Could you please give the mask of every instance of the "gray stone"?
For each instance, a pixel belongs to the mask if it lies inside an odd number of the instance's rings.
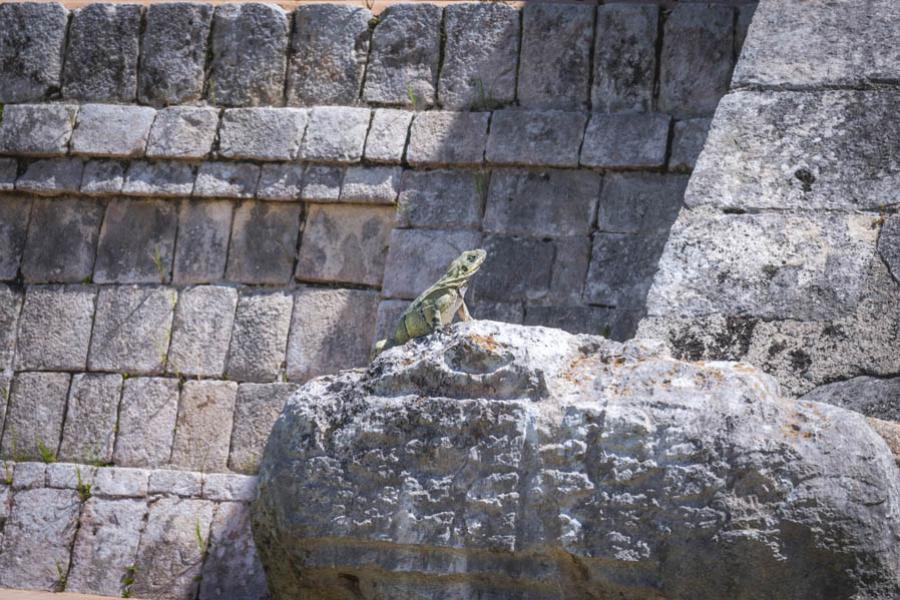
[[[151,4],[147,7],[141,42],[140,71],[138,85],[138,98],[141,103],[159,106],[197,102],[202,98],[207,47],[214,8],[209,4],[193,3]]]
[[[541,303],[571,306],[581,304],[582,300],[583,287],[591,256],[591,238],[587,235],[554,239],[555,256],[551,274],[550,290],[548,295],[543,299]]]
[[[118,200],[108,204],[100,235],[94,272],[94,282],[99,283],[159,283],[170,280],[177,221],[176,208],[170,202],[149,200]]]
[[[63,463],[55,462],[46,465],[46,486],[52,488],[77,490],[81,486],[92,485],[96,471],[96,467],[81,464]]]
[[[217,286],[197,286],[181,291],[175,312],[172,339],[169,349],[167,367],[168,372],[179,375],[209,377],[220,377],[224,374],[225,365],[237,301],[237,292],[234,288]]]
[[[22,303],[23,293],[17,288],[0,284],[0,372],[11,370],[15,350],[17,325]],[[2,398],[8,400],[9,388]],[[5,404],[0,400],[0,406]]]
[[[59,456],[62,460],[91,464],[112,462],[118,408],[122,383],[121,374],[74,374],[70,388]]]
[[[57,590],[69,564],[70,552],[77,528],[80,509],[80,504],[76,491],[43,488],[23,491],[16,494],[10,516],[5,525],[0,556],[0,584],[7,588]]]
[[[484,231],[509,234],[558,237],[588,234],[593,224],[602,179],[600,175],[589,171],[552,170],[542,171],[508,170],[503,169],[492,172],[484,221]]]
[[[441,24],[443,11],[439,6],[424,4],[402,4],[388,7],[381,13],[372,37],[363,97],[367,102],[387,104],[403,104],[421,108],[435,103],[441,43]]]
[[[92,4],[74,11],[68,33],[68,43],[65,54],[62,93],[64,98],[90,102],[133,102],[136,96],[139,49],[139,37],[142,7],[134,4]]]
[[[485,154],[487,162],[493,164],[574,167],[578,166],[578,155],[588,117],[585,112],[501,110],[493,113],[492,121]]]
[[[865,376],[861,376],[829,384],[816,388],[802,397],[802,401],[822,402],[858,412],[868,416],[890,421],[900,421],[900,404],[896,401],[900,394],[900,379],[883,379]]]
[[[178,235],[174,263],[173,282],[177,284],[191,284],[216,282],[223,278],[225,270],[228,244],[231,228],[233,208],[232,203],[227,201],[190,201],[181,203],[178,216]]]
[[[304,172],[301,193],[301,199],[306,201],[321,202],[335,202],[339,201],[344,172],[344,168],[339,167],[316,165],[308,165]]]
[[[92,489],[92,493],[102,496],[125,497],[145,497],[148,492],[148,485],[149,471],[143,469],[115,467],[102,467],[97,469],[94,478]]]
[[[379,304],[377,311],[375,329],[376,332],[375,339],[378,340],[384,339],[392,335],[397,325],[402,314],[411,303],[407,300],[382,300]]]
[[[101,104],[84,104],[79,108],[76,128],[72,136],[72,153],[94,156],[122,157],[126,158],[143,156],[152,124],[156,116],[156,111],[150,107]]]
[[[398,163],[402,161],[406,145],[411,121],[415,113],[410,111],[386,108],[376,108],[373,113],[365,148],[365,160],[375,162]]]
[[[524,306],[520,303],[513,303],[482,301],[472,301],[471,298],[468,302],[470,312],[474,318],[520,324],[524,321]]]
[[[16,190],[41,195],[59,195],[65,193],[77,194],[80,188],[84,166],[83,160],[72,158],[59,158],[38,160],[28,165],[24,174],[20,176],[16,182]]]
[[[484,172],[463,172],[452,170],[418,171],[407,170],[403,174],[396,218],[399,227],[434,228],[460,228],[477,229],[480,224],[485,195],[488,185],[488,174]]]
[[[63,104],[24,104],[5,106],[0,121],[0,153],[28,156],[57,156],[67,154],[69,142],[74,128],[78,106]]]
[[[636,111],[646,113],[652,106],[656,74],[656,55],[659,17],[659,7],[613,4],[598,7],[597,12],[596,38],[593,61],[593,76],[591,92],[591,104],[594,111],[603,112]]]
[[[220,471],[226,469],[227,465],[235,400],[238,385],[233,381],[185,381],[182,389],[171,460],[171,464],[184,468],[200,471]]]
[[[658,109],[678,117],[712,116],[719,101],[728,88],[733,64],[733,32],[734,13],[732,8],[727,6],[681,4],[672,10],[665,24],[660,63]],[[782,45],[778,51],[786,50]]]
[[[583,166],[604,168],[633,169],[662,168],[666,162],[670,120],[668,116],[660,114],[593,114],[585,132],[580,161]]]
[[[347,283],[377,286],[381,284],[394,212],[393,208],[384,206],[311,205],[307,212],[303,237],[301,242],[296,274],[297,280],[336,283]]]
[[[289,62],[287,77],[287,102],[292,105],[341,104],[355,104],[360,96],[364,72],[369,50],[371,11],[360,7],[331,4],[313,5],[300,5],[293,13],[294,25],[291,38]]]
[[[13,480],[10,487],[14,490],[34,489],[44,487],[46,483],[46,464],[42,462],[17,462],[13,468]]]
[[[148,488],[149,494],[164,494],[175,495],[185,497],[199,497],[202,490],[203,477],[201,473],[187,471],[175,470],[154,469],[150,473]]]
[[[80,190],[82,194],[92,196],[119,194],[124,184],[126,166],[123,162],[100,160],[91,160],[86,162],[84,166]]]
[[[12,191],[15,187],[15,180],[17,176],[18,164],[16,160],[11,158],[0,158],[0,192]]]
[[[407,150],[407,161],[414,166],[455,165],[479,165],[483,163],[490,113],[482,112],[427,111],[418,113],[413,120],[410,130],[410,138]]]
[[[219,122],[219,110],[210,107],[173,106],[158,111],[149,135],[146,151],[147,158],[206,158],[210,153],[216,134]]]
[[[301,205],[297,203],[276,203],[253,201],[240,203],[235,211],[229,250],[226,277],[229,281],[254,284],[285,284],[291,281],[300,228]]]
[[[892,275],[894,279],[900,281],[900,217],[894,215],[885,219],[878,237],[877,246],[878,253]]]
[[[293,160],[297,158],[304,132],[310,115],[306,109],[264,107],[231,109],[224,111],[219,132],[219,156],[234,159],[269,160]]]
[[[247,506],[239,503],[229,502],[218,505],[211,529],[209,548],[203,567],[199,595],[200,600],[226,599],[240,598],[246,600],[266,600],[268,596],[266,578],[255,547],[250,526],[250,512]]]
[[[518,84],[518,100],[523,107],[536,108],[584,109],[588,107],[590,91],[589,84],[595,9],[591,6],[577,6],[542,4],[526,5],[522,10],[523,29]]]
[[[70,592],[97,593],[112,596],[122,596],[124,590],[123,577],[134,564],[140,535],[148,509],[145,501],[134,499],[108,499],[92,498],[85,502],[72,554],[72,560],[66,583],[66,590]]]
[[[464,251],[480,247],[481,235],[479,231],[463,230],[440,230],[396,229],[391,232],[389,250],[386,262],[382,295],[388,298],[414,299],[443,275],[451,261]]]
[[[440,76],[439,101],[444,109],[468,110],[488,110],[511,103],[515,98],[515,89],[520,29],[519,13],[515,8],[498,3],[482,4],[452,4],[445,9],[444,26],[446,37]]]
[[[367,108],[337,107],[322,106],[311,109],[309,123],[300,153],[301,159],[322,162],[358,162],[362,155],[371,115],[371,111]]]
[[[0,76],[0,103],[14,103],[44,100],[49,94],[59,90],[66,31],[68,24],[68,11],[59,3],[5,3],[0,8],[0,62],[3,66]]]
[[[666,241],[666,232],[657,231],[639,235],[612,233],[598,233],[594,236],[590,265],[584,288],[584,299],[586,303],[634,309],[643,307],[655,273],[663,268],[659,263]]]
[[[292,298],[288,293],[281,291],[273,292],[246,292],[241,294],[237,306],[226,370],[226,378],[238,381],[274,382],[282,372],[291,316]]]
[[[135,161],[130,164],[122,190],[123,195],[167,197],[173,198],[190,196],[193,190],[195,175],[193,166],[187,163],[178,161]]]
[[[204,478],[203,498],[216,501],[228,501],[248,502],[256,498],[257,478],[253,476],[222,473],[210,473]]]
[[[474,279],[471,285],[475,296],[489,300],[500,301],[535,300],[542,298],[549,293],[555,254],[555,247],[552,241],[539,239],[490,234],[485,236],[481,247],[489,254],[481,270]]]
[[[748,33],[749,28],[757,7],[757,3],[747,4],[737,7],[738,13],[737,19],[735,23],[735,33],[734,40],[735,56],[740,57],[742,53],[743,46]],[[737,65],[735,74],[737,74]]]
[[[289,380],[304,382],[311,378],[343,369],[367,366],[374,338],[378,296],[376,291],[304,288],[295,293],[291,333],[287,346],[286,373]],[[347,327],[346,323],[354,323],[353,327]]]
[[[583,333],[611,337],[614,309],[606,307],[579,306],[567,305],[563,306],[527,306],[524,321],[526,325],[550,327],[557,328],[575,334]]]
[[[293,384],[272,383],[268,384],[243,383],[238,388],[235,404],[228,468],[241,473],[256,474],[265,444],[272,426],[290,395],[296,391],[297,386]]]
[[[300,164],[292,163],[281,163],[277,164],[266,164],[262,166],[256,197],[262,200],[285,201],[292,201],[299,200],[301,193],[304,167]]]
[[[7,196],[0,198],[0,280],[14,280],[17,276],[27,237],[27,230],[32,204],[31,199]],[[4,362],[0,359],[0,371]],[[0,285],[0,290],[9,289]],[[2,358],[2,350],[0,350],[0,358]],[[0,331],[5,330],[1,326]]]
[[[207,97],[211,103],[228,106],[280,105],[283,100],[289,25],[287,16],[282,9],[275,5],[256,3],[222,5],[216,8],[211,39],[212,63]]]
[[[117,465],[136,467],[157,467],[167,463],[170,457],[178,409],[179,381],[175,379],[155,378],[129,378],[124,381],[116,442],[114,453],[114,460]]]
[[[256,192],[258,182],[260,175],[260,169],[258,165],[246,162],[205,162],[200,165],[195,183],[194,196],[203,197],[253,198]]]
[[[382,204],[392,205],[396,202],[401,182],[402,167],[379,167],[355,166],[347,168],[340,192],[340,201],[349,203]]]
[[[671,155],[669,159],[669,169],[676,171],[692,171],[704,145],[710,127],[710,119],[698,118],[679,121],[674,124],[674,128]]]
[[[99,232],[104,210],[103,205],[93,200],[79,199],[55,200],[39,199],[34,201],[29,226],[29,232],[22,260],[21,270],[26,282],[80,282],[90,278],[92,274]]]
[[[41,453],[56,455],[62,428],[70,377],[68,373],[40,372],[21,372],[16,374],[12,385],[2,442],[2,451],[4,458],[20,461],[27,459],[39,460],[43,458]]]
[[[160,287],[116,286],[101,288],[98,295],[96,314],[88,362],[88,370],[116,371],[131,374],[157,374],[163,372],[170,339],[173,309],[176,303],[177,294],[175,289]]]
[[[84,370],[87,356],[93,321],[96,292],[92,287],[72,286],[31,286],[27,289],[19,323],[16,366],[18,370]]]
[[[688,181],[688,176],[679,175],[644,173],[612,173],[605,177],[599,205],[597,229],[604,232],[637,234],[644,232],[668,232],[682,208],[682,201]]]

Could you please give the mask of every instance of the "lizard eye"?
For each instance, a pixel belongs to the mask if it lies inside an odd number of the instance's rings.
[[[473,262],[475,259],[475,257],[473,256],[469,256],[468,259],[469,262]]]
[[[461,268],[462,271],[464,272],[468,271],[468,268],[464,265],[462,265]]]

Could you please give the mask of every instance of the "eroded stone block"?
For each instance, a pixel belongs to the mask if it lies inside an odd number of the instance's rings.
[[[340,202],[393,205],[396,201],[401,181],[402,168],[398,167],[379,167],[356,166],[347,168],[340,192]]]
[[[231,228],[233,208],[232,203],[227,201],[190,201],[181,203],[178,215],[178,237],[174,262],[173,282],[179,284],[191,284],[216,282],[223,278],[225,270],[228,244]]]
[[[208,473],[204,479],[203,492],[203,497],[209,500],[229,502],[250,502],[255,498],[257,483],[257,478],[253,476],[224,473]]]
[[[47,454],[56,455],[60,438],[70,377],[68,373],[48,372],[21,372],[16,374],[12,384],[2,443],[2,451],[4,458],[20,461],[28,459],[41,460]]]
[[[23,298],[23,294],[21,290],[0,283],[0,373],[12,368],[16,339],[17,325]],[[10,390],[7,388],[7,395]]]
[[[410,111],[386,108],[376,108],[373,113],[365,148],[365,159],[375,162],[400,163],[403,157],[411,121],[415,113]]]
[[[486,235],[482,246],[487,252],[488,256],[481,270],[471,285],[477,297],[495,301],[532,300],[541,299],[549,293],[556,246],[550,240],[496,235]]]
[[[665,165],[670,121],[669,116],[658,114],[593,114],[585,132],[580,161],[583,166],[606,168],[657,168]]]
[[[16,190],[41,195],[53,196],[65,193],[77,193],[80,188],[84,166],[83,160],[75,158],[40,159],[28,165],[24,173],[16,182]]]
[[[406,154],[408,162],[415,166],[450,165],[479,165],[483,162],[490,113],[482,112],[427,111],[418,113],[413,120],[410,130],[410,139]]]
[[[145,497],[148,492],[148,485],[149,471],[144,469],[116,467],[99,467],[95,473],[93,483],[92,492],[101,496],[128,497]]]
[[[293,301],[291,296],[285,292],[252,292],[242,293],[238,302],[226,370],[226,378],[238,381],[272,382],[277,379],[282,370],[284,361]]]
[[[196,497],[200,496],[202,489],[203,477],[202,473],[179,470],[153,469],[150,473],[148,488],[149,494],[166,494],[187,497]]]
[[[266,579],[256,549],[250,525],[250,510],[248,506],[235,502],[229,502],[218,505],[211,529],[208,553],[203,565],[199,596],[201,600],[240,598],[247,600],[264,600],[268,597]]]
[[[16,365],[19,370],[84,370],[92,328],[96,290],[88,286],[30,286],[26,291],[24,304],[20,315]]]
[[[209,107],[174,106],[158,110],[150,132],[145,153],[148,158],[206,158],[209,154],[219,125],[219,110]]]
[[[12,197],[2,197],[0,201],[0,280],[11,280],[16,279],[27,238],[27,229],[32,203],[31,199]],[[0,290],[9,289],[4,286],[0,286]],[[0,359],[0,368],[4,365]],[[0,350],[0,357],[2,357],[2,350]]]
[[[99,232],[104,210],[103,205],[93,200],[77,199],[68,199],[64,201],[39,199],[33,203],[28,237],[25,247],[21,268],[25,280],[29,282],[80,282],[90,278],[92,274]]]
[[[290,163],[281,163],[279,164],[264,164],[262,167],[256,197],[261,200],[288,201],[300,200],[304,168],[302,164]]]
[[[584,288],[584,298],[587,303],[627,308],[639,308],[643,306],[654,275],[660,266],[660,260],[666,240],[667,232],[663,231],[637,235],[610,233],[598,233],[594,236],[590,266]]]
[[[382,294],[388,298],[414,299],[443,275],[449,265],[461,252],[480,247],[481,235],[479,231],[459,230],[396,229],[391,232],[390,249],[387,256]]]
[[[668,232],[677,217],[682,205],[685,188],[688,183],[688,177],[683,175],[644,173],[612,173],[605,176],[599,206],[597,227],[600,231],[635,234],[649,231]]]
[[[236,382],[207,380],[191,381],[183,383],[176,426],[171,461],[173,465],[199,471],[220,471],[226,469],[231,435],[235,398],[238,386]]]
[[[578,154],[581,144],[588,115],[580,112],[500,110],[493,113],[490,134],[488,138],[485,157],[488,163],[507,165],[523,165],[573,167],[578,166]]]
[[[345,170],[343,167],[339,167],[320,165],[308,165],[304,171],[301,192],[301,199],[306,201],[321,202],[334,202],[339,201],[341,188]]]
[[[117,200],[108,204],[100,235],[94,272],[94,282],[99,283],[159,283],[170,280],[175,238],[177,214],[172,203],[164,201],[142,200]]]
[[[194,189],[194,196],[203,197],[251,198],[255,195],[260,174],[260,167],[256,164],[244,162],[204,162],[199,166]]]
[[[15,104],[5,106],[0,121],[0,153],[29,156],[58,156],[67,154],[69,142],[74,128],[78,106],[65,104]]]
[[[178,407],[179,383],[177,379],[155,378],[139,378],[125,379],[123,386],[120,414],[118,422],[118,432],[115,444],[114,459],[117,465],[136,467],[157,467],[168,463],[171,452]]]
[[[275,383],[268,384],[242,383],[238,388],[236,397],[228,468],[241,473],[253,474],[257,471],[264,447],[273,423],[280,413],[289,396],[297,389],[297,384]]]
[[[659,10],[658,6],[611,4],[597,7],[597,29],[593,61],[594,74],[591,92],[592,110],[600,112],[645,112],[650,109],[653,97],[656,74],[656,51],[658,30]]]
[[[124,195],[167,197],[173,198],[190,196],[194,186],[195,175],[193,166],[187,163],[179,161],[135,161],[130,164],[122,190]]]
[[[72,149],[73,153],[91,156],[103,156],[129,158],[142,156],[145,151],[150,130],[156,116],[156,111],[150,107],[106,104],[84,104],[79,108],[76,128],[72,136]]]
[[[117,374],[85,374],[73,375],[69,392],[64,429],[59,454],[61,459],[88,464],[112,462],[118,408],[122,383],[122,376]]]
[[[5,192],[15,190],[15,181],[17,176],[18,164],[16,160],[11,158],[0,158],[0,192]]]
[[[257,108],[230,109],[224,111],[219,132],[219,156],[234,159],[269,160],[293,160],[297,157],[309,117],[308,111],[304,109],[263,107]]]
[[[367,108],[333,107],[316,107],[311,110],[309,123],[300,153],[301,158],[305,160],[324,162],[358,162],[362,155],[371,115],[371,111]]]
[[[301,207],[300,203],[274,203],[254,201],[239,204],[235,211],[230,244],[226,277],[230,281],[258,284],[285,284],[291,280],[299,233]]]
[[[68,11],[59,3],[4,3],[0,8],[0,62],[3,66],[0,76],[0,103],[12,103],[44,100],[50,93],[59,90],[68,17]]]
[[[237,292],[234,288],[217,286],[199,286],[183,290],[180,294],[175,313],[172,340],[169,350],[167,368],[168,372],[180,375],[194,376],[221,377],[225,369],[225,365],[237,301]]]
[[[679,121],[674,124],[674,131],[671,154],[669,161],[669,169],[676,171],[692,171],[704,145],[710,125],[710,120],[705,118],[698,118]]]
[[[82,194],[92,196],[119,194],[124,184],[126,164],[118,161],[95,160],[85,162],[80,189]]]
[[[403,173],[396,217],[397,224],[401,227],[433,228],[437,229],[450,228],[462,228],[477,229],[481,220],[482,209],[489,179],[486,172],[463,172],[451,170],[417,171],[408,170]]]

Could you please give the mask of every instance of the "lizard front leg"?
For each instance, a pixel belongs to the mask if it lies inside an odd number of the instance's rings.
[[[459,307],[457,311],[457,314],[460,320],[464,322],[466,321],[470,321],[472,318],[468,310],[464,299],[461,298],[461,302]]]
[[[423,319],[432,332],[439,332],[443,330],[443,324],[440,311],[433,303],[427,303],[422,305],[421,312]]]

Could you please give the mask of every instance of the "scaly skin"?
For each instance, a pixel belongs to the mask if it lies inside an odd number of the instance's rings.
[[[479,270],[486,257],[486,252],[480,248],[464,252],[450,264],[445,274],[434,284],[417,297],[402,314],[391,337],[376,343],[373,353],[373,357],[388,348],[403,344],[412,338],[419,337],[441,330],[452,322],[457,313],[463,322],[471,319],[464,298],[470,278]]]

